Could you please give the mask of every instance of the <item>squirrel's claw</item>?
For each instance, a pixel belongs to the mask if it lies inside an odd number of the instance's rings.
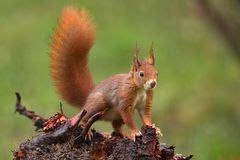
[[[131,134],[130,138],[135,142],[137,136],[141,136],[143,134],[139,131],[133,131]]]
[[[93,132],[90,130],[89,130],[86,135],[85,138],[87,140],[91,141],[93,137]]]
[[[160,128],[156,127],[155,124],[152,124],[151,127],[156,129],[156,133],[157,135],[162,137],[163,135]]]

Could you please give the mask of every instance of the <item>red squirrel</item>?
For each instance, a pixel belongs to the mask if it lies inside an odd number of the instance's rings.
[[[123,124],[126,124],[130,129],[132,138],[133,138],[140,133],[135,125],[133,117],[135,108],[137,110],[142,120],[145,125],[152,125],[152,109],[153,89],[156,87],[158,74],[156,69],[154,66],[155,62],[153,49],[151,46],[149,53],[149,57],[143,61],[138,58],[138,50],[136,47],[133,59],[133,63],[129,73],[119,74],[114,75],[104,80],[97,85],[94,85],[91,74],[88,67],[88,54],[95,40],[95,26],[92,22],[87,10],[81,10],[79,11],[71,7],[67,7],[62,12],[58,27],[55,31],[52,42],[52,50],[50,55],[51,59],[51,74],[58,92],[64,100],[71,104],[87,111],[87,113],[84,117],[81,122],[84,126],[88,120],[92,116],[98,112],[103,112],[101,119],[104,120],[111,121],[114,130],[120,134],[124,135],[122,128]]]

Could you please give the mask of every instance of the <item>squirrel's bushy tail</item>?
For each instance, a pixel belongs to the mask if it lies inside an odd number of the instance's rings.
[[[87,97],[94,86],[87,62],[88,62],[88,53],[93,45],[95,38],[95,25],[91,22],[91,18],[86,10],[77,11],[77,10],[71,7],[66,7],[63,11],[58,26],[52,39],[52,50],[50,55],[51,59],[51,74],[58,92],[64,100],[73,105],[80,107],[84,104]]]

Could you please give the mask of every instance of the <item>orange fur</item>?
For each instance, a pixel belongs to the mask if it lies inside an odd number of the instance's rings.
[[[95,27],[92,23],[88,14],[87,10],[82,10],[79,12],[73,8],[68,7],[63,10],[61,18],[60,18],[58,27],[55,31],[55,35],[53,37],[51,56],[51,66],[52,70],[51,74],[58,92],[64,100],[75,106],[81,107],[85,103],[86,99],[90,92],[94,87],[90,72],[87,66],[88,53],[94,42],[95,38]]]
[[[88,53],[94,43],[95,35],[95,27],[92,23],[88,14],[85,10],[78,11],[69,7],[63,10],[62,15],[59,21],[59,25],[55,32],[53,39],[51,57],[51,61],[52,77],[58,92],[64,100],[75,106],[81,107],[87,111],[81,122],[83,125],[88,121],[90,117],[99,112],[103,113],[101,119],[111,121],[114,129],[123,135],[122,126],[124,123],[130,128],[132,137],[136,135],[138,131],[133,118],[134,111],[137,109],[145,125],[151,125],[151,111],[153,94],[153,90],[157,82],[157,72],[154,66],[154,56],[153,49],[151,48],[147,59],[140,61],[138,57],[138,49],[135,50],[134,58],[132,67],[129,73],[114,75],[106,79],[99,84],[94,86],[87,63]],[[73,123],[77,119],[78,115],[72,119]]]
[[[152,125],[152,103],[153,95],[153,91],[148,91],[147,96],[146,102],[145,106],[144,111],[143,113],[139,113],[141,118],[142,118],[144,124],[147,125]]]

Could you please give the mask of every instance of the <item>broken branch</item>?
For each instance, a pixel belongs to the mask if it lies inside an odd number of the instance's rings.
[[[32,120],[32,121],[34,125],[35,127],[36,125],[36,130],[42,129],[44,125],[44,124],[46,121],[46,119],[36,114],[35,113],[35,112],[27,110],[26,107],[21,105],[21,97],[19,93],[17,92],[15,93],[17,98],[15,108],[15,112],[17,112],[22,115]]]

